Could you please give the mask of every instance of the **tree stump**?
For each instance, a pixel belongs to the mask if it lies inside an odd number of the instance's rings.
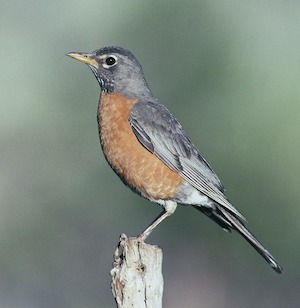
[[[126,234],[121,234],[119,242],[114,254],[114,259],[113,268],[110,273],[112,278],[111,288],[118,308],[126,308],[131,307],[144,308],[158,308],[162,307],[163,286],[162,263],[163,254],[161,249],[155,245],[150,245],[138,240],[137,238],[127,238]]]

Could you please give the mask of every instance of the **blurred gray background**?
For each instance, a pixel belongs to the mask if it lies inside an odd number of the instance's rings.
[[[1,1],[0,8],[0,98],[0,307],[115,307],[110,288],[110,272],[113,252],[121,232],[133,237],[142,231],[162,210],[159,206],[142,199],[125,187],[108,166],[100,149],[96,119],[99,87],[88,67],[65,56],[68,51],[91,51],[107,45],[120,45],[132,51],[143,65],[145,76],[154,94],[171,110],[221,178],[231,201],[248,219],[250,228],[285,268],[285,275],[277,275],[246,241],[235,233],[227,234],[214,223],[190,207],[179,207],[175,214],[156,229],[147,242],[162,246],[164,253],[164,307],[299,307],[300,295],[299,199],[300,107],[300,1],[294,1],[98,1]]]

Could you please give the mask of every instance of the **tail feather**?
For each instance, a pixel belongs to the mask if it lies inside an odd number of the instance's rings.
[[[243,222],[238,219],[235,215],[219,205],[214,208],[208,208],[195,206],[195,208],[199,210],[210,218],[222,227],[225,231],[231,231],[231,229],[238,231],[254,248],[270,265],[277,273],[283,273],[283,269],[278,263],[275,259],[268,251],[256,238],[246,227]]]
[[[228,212],[224,209],[223,208],[219,208],[225,219],[232,225],[234,229],[240,233],[256,250],[270,265],[277,273],[283,273],[283,269],[278,263],[275,259],[268,251],[256,238],[245,226],[242,222],[237,219],[234,215]]]
[[[210,208],[195,206],[194,206],[196,209],[200,211],[211,219],[216,223],[222,228],[226,231],[231,232],[232,226],[233,228],[232,224],[229,223],[227,219],[224,218],[221,212],[218,213],[216,210],[213,210]]]

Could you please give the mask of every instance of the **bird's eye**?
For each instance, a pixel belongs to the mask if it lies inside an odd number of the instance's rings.
[[[112,67],[117,64],[117,62],[118,58],[116,56],[112,55],[110,55],[103,57],[104,59],[104,61],[102,65],[105,69],[108,69]]]
[[[110,56],[111,57],[106,58],[105,63],[109,66],[111,66],[115,64],[116,63],[116,59],[115,58]]]

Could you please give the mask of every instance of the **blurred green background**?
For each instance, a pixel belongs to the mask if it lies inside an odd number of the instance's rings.
[[[230,199],[248,219],[250,228],[285,268],[285,275],[277,275],[246,241],[235,233],[229,235],[191,207],[179,207],[175,214],[156,229],[147,242],[161,245],[164,251],[165,307],[299,307],[300,297],[299,197],[300,109],[300,1],[294,1],[88,1],[1,1],[0,8],[0,79],[0,154],[0,307],[115,307],[110,288],[110,272],[113,252],[121,232],[133,237],[142,231],[161,211],[160,207],[139,197],[126,188],[109,168],[100,150],[96,119],[99,87],[88,67],[65,56],[70,51],[91,51],[107,45],[120,45],[132,51],[143,65],[145,76],[154,94],[172,111],[223,181]]]

